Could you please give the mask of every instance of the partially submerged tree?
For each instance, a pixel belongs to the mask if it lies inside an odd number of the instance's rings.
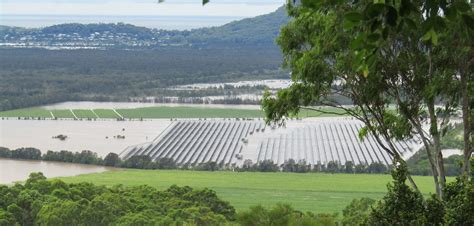
[[[361,137],[371,133],[385,151],[398,161],[403,161],[400,151],[393,141],[414,138],[420,139],[427,153],[433,175],[437,194],[441,199],[445,178],[440,140],[459,104],[463,106],[463,120],[470,121],[469,109],[470,96],[465,94],[466,87],[471,87],[472,73],[472,7],[465,1],[446,2],[442,1],[360,1],[355,2],[339,1],[304,1],[298,8],[289,3],[288,12],[294,19],[284,27],[278,40],[285,58],[285,65],[291,70],[293,83],[289,88],[281,90],[274,96],[269,93],[265,94],[263,104],[268,122],[284,122],[285,118],[297,113],[302,107],[320,111],[316,105],[326,105],[345,110],[348,114],[362,121],[366,125],[360,132]],[[469,146],[470,127],[466,125],[465,138],[465,155],[468,160],[472,152]],[[348,107],[339,102],[340,97],[350,98],[354,106]],[[417,187],[409,176],[412,186]],[[465,163],[465,173],[469,170]],[[453,48],[461,52],[452,52]]]

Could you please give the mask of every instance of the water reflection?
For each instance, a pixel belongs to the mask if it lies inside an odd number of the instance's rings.
[[[117,170],[114,168],[100,166],[66,163],[54,162],[38,161],[18,160],[6,159],[0,158],[0,184],[8,184],[13,183],[17,181],[23,181],[27,179],[30,173],[35,172],[42,172],[47,178],[66,176],[76,176],[74,175],[93,173],[102,172],[110,170]]]

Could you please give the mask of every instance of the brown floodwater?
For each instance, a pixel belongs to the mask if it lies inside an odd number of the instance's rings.
[[[6,120],[0,120],[0,147],[6,147],[12,149],[24,147],[32,147],[40,149],[44,153],[49,150],[56,151],[65,150],[75,152],[79,152],[83,150],[89,150],[95,152],[100,156],[105,157],[109,152],[120,153],[128,146],[151,141],[165,129],[170,123],[169,119],[142,121],[116,121],[112,120],[88,121],[62,120],[25,120],[10,119]],[[66,140],[52,139],[60,134],[68,136]],[[125,139],[118,139],[113,137],[118,135],[125,136]]]
[[[28,177],[30,173],[37,172],[41,172],[48,178],[68,176],[73,176],[83,174],[95,173],[102,172],[110,170],[118,170],[114,168],[100,166],[88,165],[68,163],[54,162],[38,161],[22,160],[18,160],[6,159],[0,158],[0,184],[9,184],[20,181],[25,181]]]

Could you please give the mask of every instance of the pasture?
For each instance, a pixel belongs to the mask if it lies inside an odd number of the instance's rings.
[[[110,186],[118,184],[129,186],[149,185],[161,189],[165,189],[174,184],[181,186],[190,186],[194,188],[209,188],[215,190],[220,197],[229,202],[238,210],[244,210],[251,206],[259,204],[266,206],[271,206],[277,203],[288,203],[298,210],[330,213],[339,212],[355,198],[368,197],[376,199],[381,199],[387,190],[386,185],[392,180],[390,175],[341,174],[307,173],[302,174],[292,173],[231,172],[225,171],[206,172],[200,171],[165,170],[118,170],[92,174],[88,174],[71,177],[60,178],[68,183],[91,182],[100,185]],[[434,193],[432,178],[427,176],[415,176],[414,179],[425,196]]]
[[[116,109],[115,113],[113,109],[56,109],[52,110],[41,107],[18,109],[0,112],[0,117],[45,118],[68,118],[73,119],[76,117],[80,119],[97,119],[98,117],[102,119],[113,119],[120,118],[122,116],[127,119],[151,119],[174,118],[260,118],[264,117],[263,111],[256,109],[224,108],[218,108],[197,106],[193,107],[185,106],[157,106],[153,107],[130,108]],[[303,110],[297,115],[302,118],[309,117],[315,117],[336,116],[339,114],[344,113],[340,110],[331,108],[321,108],[327,112],[323,113],[307,110]]]

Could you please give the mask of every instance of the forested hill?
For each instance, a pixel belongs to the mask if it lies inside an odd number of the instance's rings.
[[[242,44],[255,45],[275,45],[275,40],[279,33],[281,26],[287,24],[289,20],[284,7],[280,7],[278,10],[272,13],[229,23],[225,25],[217,27],[197,29],[190,32],[186,38],[192,43],[203,45],[210,45],[215,44],[226,45],[231,44],[238,45]]]
[[[0,26],[0,44],[4,46],[17,47],[29,46],[63,48],[113,48],[117,49],[124,48],[156,48],[170,46],[209,48],[216,47],[222,48],[245,47],[267,47],[271,48],[276,47],[275,40],[279,32],[281,26],[287,23],[289,19],[283,6],[273,13],[232,22],[218,27],[196,29],[184,31],[152,29],[122,23],[112,24],[64,24],[56,25],[39,29],[30,29],[14,27]]]

